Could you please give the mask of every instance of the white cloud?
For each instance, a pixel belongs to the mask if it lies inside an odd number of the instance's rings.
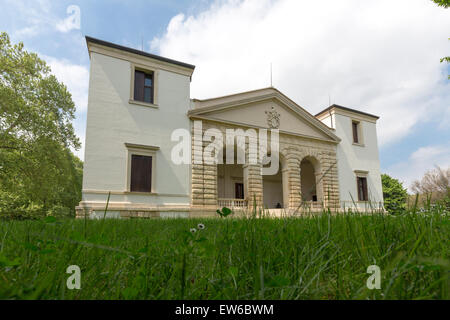
[[[37,35],[55,31],[63,33],[66,33],[72,30],[79,30],[81,26],[81,12],[79,7],[75,5],[71,5],[67,7],[66,14],[62,17],[53,12],[54,3],[48,0],[40,0],[36,1],[26,0],[2,0],[6,2],[4,5],[10,13],[15,13],[14,25],[20,22],[20,24],[26,26],[12,32],[13,37],[22,40],[27,37],[33,37]]]
[[[89,74],[89,70],[85,66],[73,64],[67,60],[44,56],[44,58],[50,67],[53,74],[62,82],[67,86],[77,107],[77,112],[85,112],[87,107],[88,96]]]
[[[420,148],[411,155],[411,160],[412,160],[417,163],[422,163],[426,162],[430,163],[430,159],[432,161],[438,157],[442,156],[443,155],[450,155],[450,146],[439,146],[441,147],[433,146],[427,146],[429,147],[424,147]]]
[[[426,171],[433,169],[435,166],[439,166],[443,168],[448,168],[450,165],[450,145],[434,145],[430,146],[421,147],[411,154],[406,162],[396,164],[387,169],[386,172],[392,176],[399,179],[403,182],[405,187],[410,188],[413,181],[421,179]]]
[[[18,30],[14,32],[14,36],[17,38],[31,37],[37,35],[39,32],[37,28],[35,27],[25,27],[23,28]]]
[[[270,86],[270,63],[273,63],[274,85],[312,113],[318,112],[328,105],[329,94],[333,103],[368,111],[381,116],[378,129],[381,145],[398,141],[409,134],[418,122],[438,118],[443,128],[449,128],[450,83],[446,78],[446,66],[438,61],[450,51],[450,41],[447,41],[450,22],[448,11],[427,0],[387,0],[371,1],[349,0],[332,1],[264,0],[216,1],[209,8],[194,16],[178,15],[172,18],[165,33],[151,42],[151,48],[159,54],[197,65],[192,84],[192,95],[198,99]]]

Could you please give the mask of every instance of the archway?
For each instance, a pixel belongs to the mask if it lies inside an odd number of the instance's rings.
[[[246,183],[244,177],[244,167],[242,164],[238,164],[237,155],[237,148],[235,148],[233,163],[227,164],[225,152],[223,149],[220,155],[223,159],[223,163],[217,165],[217,194],[219,207],[242,208],[247,206],[247,199]]]
[[[245,200],[244,183],[243,166],[236,164],[219,164],[217,169],[218,179],[218,199],[236,199]]]
[[[321,186],[322,186],[320,174],[321,174],[320,165],[317,159],[313,157],[305,157],[301,162],[300,167],[301,187],[302,201],[310,202],[315,203],[322,202],[322,193]]]
[[[274,175],[263,175],[263,203],[265,208],[270,209],[289,209],[289,197],[288,174],[288,169],[286,161],[284,156],[280,153],[277,157],[271,157],[272,161],[278,161],[279,166],[278,172]],[[271,165],[268,164],[263,167],[268,167]]]
[[[263,197],[264,207],[270,209],[274,209],[278,208],[279,209],[284,208],[284,200],[283,176],[281,168],[281,164],[277,174],[271,176],[267,175],[263,176]]]

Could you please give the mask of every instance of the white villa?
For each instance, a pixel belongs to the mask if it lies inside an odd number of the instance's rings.
[[[195,66],[100,40],[86,37],[91,62],[82,200],[77,209],[77,216],[102,217],[107,207],[107,217],[189,217],[215,214],[216,210],[225,206],[236,209],[259,207],[274,210],[282,210],[287,214],[300,214],[305,210],[318,210],[329,208],[334,211],[343,211],[349,208],[363,210],[383,207],[383,202],[376,125],[379,117],[337,105],[332,105],[315,116],[273,87],[204,100],[190,99],[190,85]],[[194,161],[195,156],[201,158],[210,143],[202,135],[213,128],[224,136],[231,130],[244,133],[277,130],[279,138],[279,158],[275,158],[280,169],[273,175],[263,175],[261,170],[267,166],[258,156],[257,162],[248,162],[250,135],[243,148],[234,147],[237,155],[242,150],[246,161],[242,164],[211,164]],[[189,133],[189,151],[183,155],[193,160],[182,164],[173,160],[174,148],[181,142],[173,137],[174,132],[181,129]],[[272,154],[271,138],[268,143],[268,156]],[[200,130],[196,123],[201,123]]]

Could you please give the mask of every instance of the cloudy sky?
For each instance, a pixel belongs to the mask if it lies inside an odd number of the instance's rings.
[[[39,53],[50,65],[54,74],[67,85],[77,106],[76,132],[84,143],[89,72],[89,59],[84,38],[87,35],[197,65],[193,78],[191,94],[192,98],[205,98],[270,86],[270,64],[273,64],[273,85],[313,114],[334,103],[380,115],[378,130],[382,171],[400,179],[408,186],[434,165],[448,167],[450,163],[450,81],[446,79],[450,69],[449,65],[439,63],[440,58],[450,54],[450,10],[438,7],[429,0],[307,0],[230,0],[226,1],[148,0],[121,1],[117,0],[100,1],[0,0],[0,31],[9,32],[13,42],[22,41],[28,50]],[[80,23],[73,17],[78,7],[80,12]],[[83,159],[85,153],[82,149],[76,152]]]

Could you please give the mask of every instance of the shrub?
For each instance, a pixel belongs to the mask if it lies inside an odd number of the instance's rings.
[[[43,206],[32,202],[23,197],[19,194],[14,194],[6,192],[0,192],[0,219],[13,219],[18,220],[33,219],[37,219],[45,217],[45,210]]]
[[[386,174],[382,174],[382,184],[384,200],[385,208],[389,213],[394,214],[401,213],[406,210],[407,191],[399,180],[393,178]]]

